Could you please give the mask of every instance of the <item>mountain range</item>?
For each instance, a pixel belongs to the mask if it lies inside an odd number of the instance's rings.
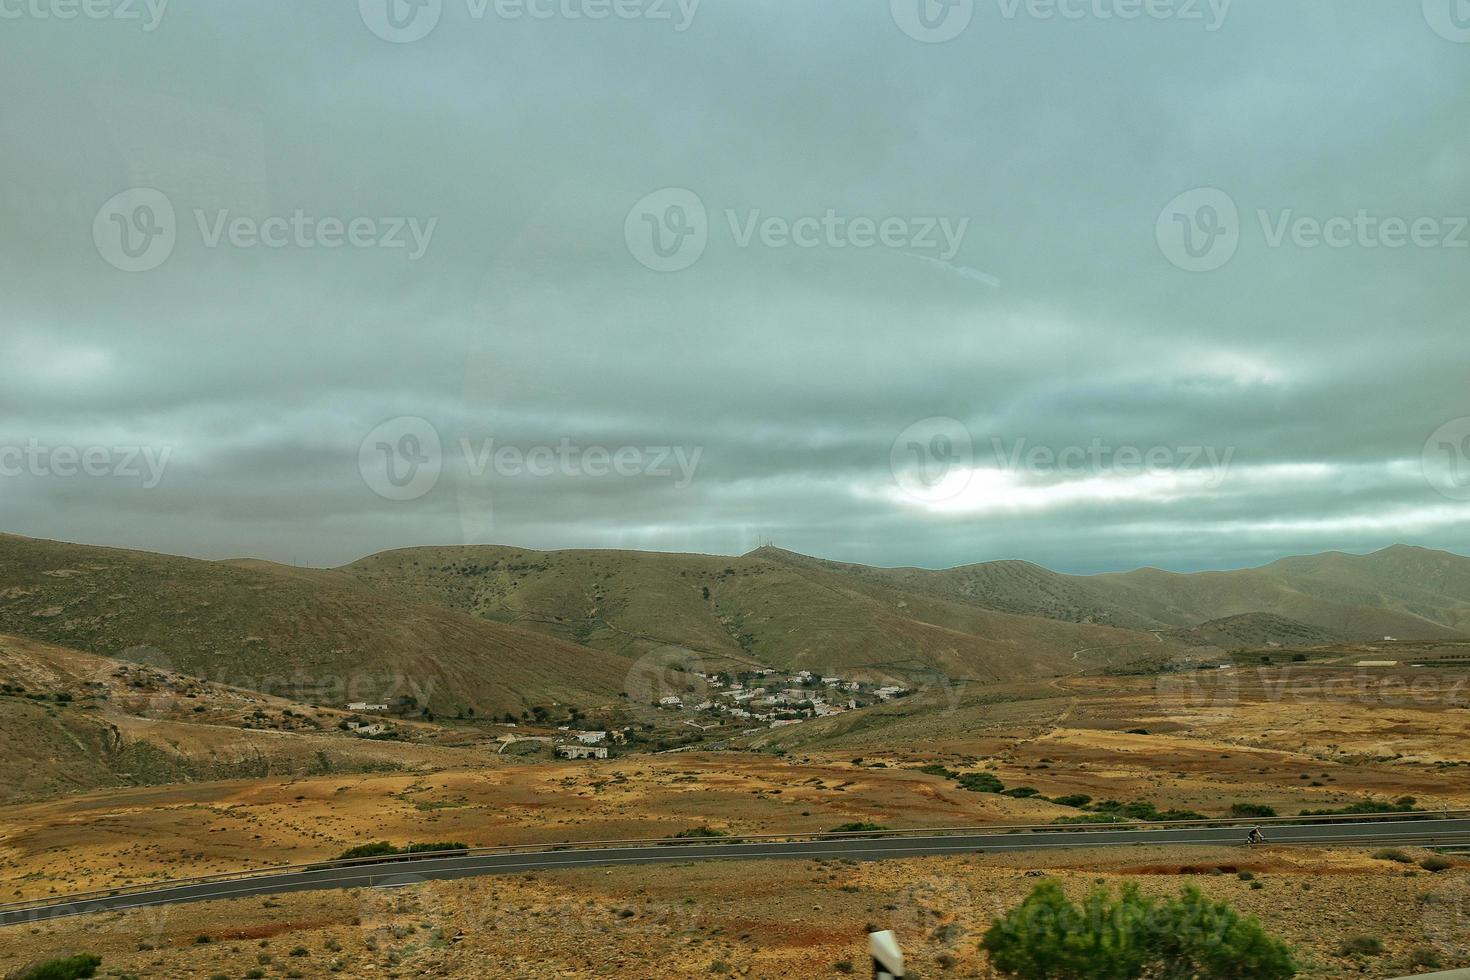
[[[1119,574],[1073,577],[1020,561],[995,561],[943,570],[870,567],[807,557],[768,546],[740,557],[615,551],[538,551],[502,546],[425,547],[379,553],[337,569],[309,569],[254,560],[209,561],[0,535],[0,632],[112,657],[140,659],[211,680],[310,702],[411,696],[437,711],[519,712],[534,704],[598,705],[617,700],[637,657],[672,655],[710,667],[767,666],[877,678],[939,675],[984,683],[1036,679],[1132,661],[1198,657],[1199,649],[1383,639],[1433,639],[1470,635],[1470,558],[1401,545],[1363,556],[1337,552],[1289,558],[1255,569],[1181,574],[1147,568]]]

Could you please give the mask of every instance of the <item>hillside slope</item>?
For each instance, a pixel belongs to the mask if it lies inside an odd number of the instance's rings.
[[[1167,635],[1193,646],[1205,646],[1231,650],[1275,645],[1282,646],[1314,646],[1340,642],[1344,638],[1337,632],[1267,613],[1248,613],[1205,622],[1196,626],[1169,631]]]
[[[1470,559],[1426,549],[1397,546],[1362,557],[1335,552],[1284,559],[1258,569],[1180,574],[1151,569],[1097,576],[1089,580],[1116,604],[1175,627],[1193,626],[1202,622],[1250,613],[1270,613],[1354,639],[1380,639],[1387,634],[1407,639],[1429,639],[1470,634]]]
[[[1160,640],[1149,633],[1015,614],[894,587],[861,575],[846,575],[812,559],[790,560],[768,549],[737,558],[690,555],[597,551],[539,552],[494,546],[408,549],[375,555],[340,569],[372,587],[488,618],[519,624],[628,656],[637,656],[666,647],[686,648],[719,662],[879,676],[942,673],[949,677],[991,681],[1041,677],[1160,652]]]
[[[1177,646],[1323,643],[1339,640],[1434,639],[1470,634],[1470,559],[1416,548],[1395,548],[1364,557],[1336,554],[1290,558],[1259,569],[1182,574],[1146,569],[1114,575],[1066,576],[1025,562],[1001,561],[941,570],[876,568],[813,558],[769,547],[738,557],[603,551],[541,552],[497,546],[410,549],[371,556],[328,574],[344,574],[387,593],[402,594],[488,619],[514,623],[632,657],[669,644],[738,662],[818,669],[892,668],[905,664],[983,680],[1015,680],[1077,670],[1079,650],[1101,663],[1146,654],[1171,657]]]
[[[104,655],[130,658],[136,648],[147,648],[149,659],[191,674],[242,688],[284,694],[301,701],[328,704],[409,696],[441,713],[470,707],[481,713],[510,711],[553,702],[592,706],[616,699],[624,684],[626,665],[620,658],[531,631],[365,589],[344,576],[280,571],[0,535],[0,630]]]
[[[452,751],[427,742],[442,730],[433,725],[396,721],[393,726],[406,736],[393,742],[356,738],[340,730],[339,722],[353,715],[208,682],[183,674],[0,634],[0,763],[0,805],[101,788],[277,775],[377,771],[459,761]]]

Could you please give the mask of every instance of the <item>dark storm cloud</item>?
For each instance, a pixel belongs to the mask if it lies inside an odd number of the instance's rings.
[[[1065,569],[1228,566],[1324,548],[1369,549],[1399,540],[1464,550],[1470,542],[1458,484],[1424,478],[1420,460],[1456,464],[1457,440],[1429,436],[1470,411],[1463,357],[1470,248],[1383,245],[1381,236],[1338,248],[1272,240],[1302,218],[1433,219],[1445,239],[1470,208],[1470,46],[1438,33],[1416,4],[1234,2],[1216,30],[1180,19],[1100,17],[1120,5],[1086,4],[1079,19],[1041,19],[1007,3],[978,1],[971,26],[946,44],[922,44],[901,31],[885,5],[696,4],[686,30],[650,17],[506,19],[451,0],[427,38],[398,45],[374,36],[355,5],[175,3],[152,31],[122,20],[16,18],[5,25],[0,257],[7,274],[0,348],[0,444],[30,455],[0,479],[0,524],[17,532],[191,553],[337,563],[386,546],[485,540],[543,547],[634,547],[739,552],[772,537],[786,547],[848,560],[936,565],[1018,556]],[[1193,188],[1221,188],[1240,213],[1233,257],[1210,272],[1179,269],[1155,233],[1164,205]],[[704,253],[682,271],[651,272],[624,240],[634,203],[666,187],[692,191],[707,216]],[[135,186],[157,189],[176,213],[171,252],[148,271],[122,272],[94,240],[94,220],[109,199]],[[169,456],[156,487],[122,473],[58,475],[55,450],[146,448]],[[546,475],[486,462],[489,446],[573,459]],[[893,222],[899,246],[857,247],[863,225]],[[334,224],[364,223],[358,245],[332,245]],[[621,449],[638,454],[621,476],[602,465]],[[1129,454],[1153,451],[1168,465],[1132,468]],[[412,485],[381,482],[389,460]],[[919,463],[935,484],[909,484]]]

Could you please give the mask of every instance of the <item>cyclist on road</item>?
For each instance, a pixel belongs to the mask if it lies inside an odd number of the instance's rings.
[[[1255,827],[1249,831],[1248,836],[1247,843],[1251,845],[1264,843],[1265,839],[1259,827]]]

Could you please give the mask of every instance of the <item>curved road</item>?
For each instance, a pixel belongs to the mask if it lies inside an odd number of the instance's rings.
[[[0,927],[86,913],[314,890],[365,887],[399,887],[421,882],[506,873],[663,862],[821,858],[875,860],[984,851],[1015,851],[1052,848],[1111,847],[1141,844],[1205,845],[1242,845],[1245,831],[1241,827],[1119,830],[1085,829],[892,838],[720,844],[703,843],[514,853],[402,861],[272,874],[227,881],[161,887],[154,890],[0,913]],[[1470,819],[1267,826],[1269,845],[1470,844]]]

